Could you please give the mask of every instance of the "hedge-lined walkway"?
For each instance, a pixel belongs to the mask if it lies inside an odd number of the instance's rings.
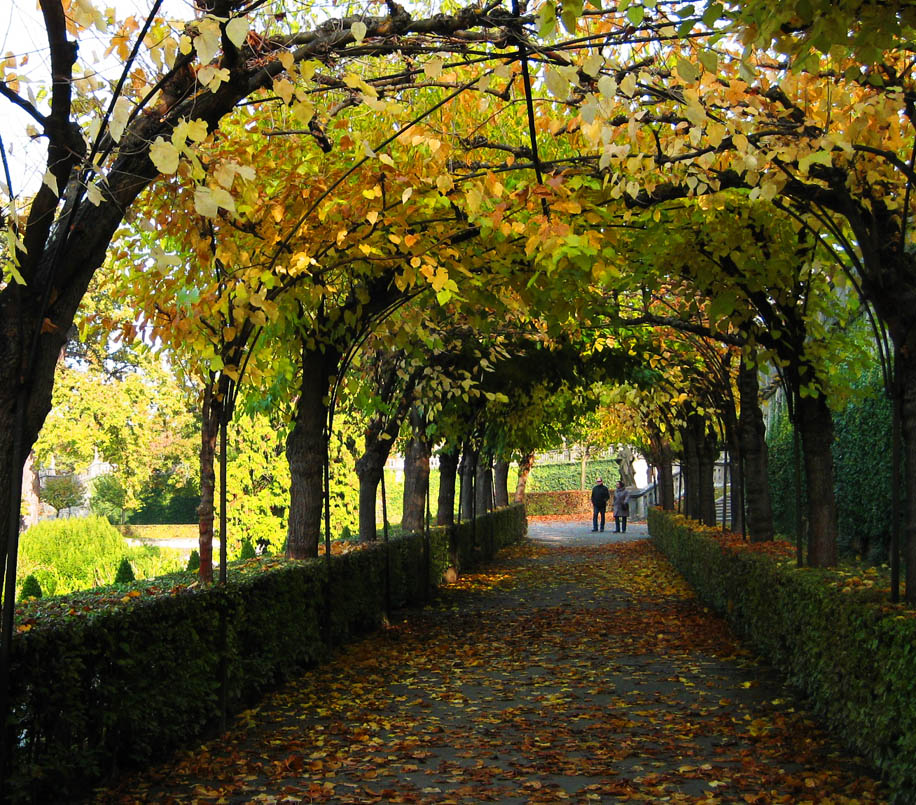
[[[142,776],[124,779],[116,789],[99,793],[96,802],[404,802],[503,803],[665,801],[680,803],[882,802],[881,788],[856,761],[838,751],[785,689],[732,640],[722,621],[700,606],[684,583],[644,538],[596,544],[595,536],[614,541],[615,533],[590,534],[590,523],[531,525],[532,540],[503,552],[485,571],[464,577],[444,592],[438,603],[339,653],[335,661],[310,672],[234,722],[229,733]],[[628,538],[646,533],[638,524]]]

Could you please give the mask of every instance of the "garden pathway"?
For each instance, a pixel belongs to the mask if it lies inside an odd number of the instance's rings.
[[[144,774],[122,779],[116,788],[96,794],[97,803],[169,802],[512,803],[578,802],[767,803],[858,803],[883,801],[880,787],[857,762],[839,751],[786,689],[731,637],[724,622],[699,604],[681,579],[645,538],[645,525],[635,523],[625,535],[590,533],[590,522],[531,522],[528,542],[506,550],[481,572],[464,576],[427,609],[405,613],[384,630],[339,651],[332,661],[308,672],[253,709],[238,716],[227,733]]]

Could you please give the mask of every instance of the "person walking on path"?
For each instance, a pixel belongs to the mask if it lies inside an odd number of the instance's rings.
[[[615,520],[615,533],[626,532],[627,519],[629,515],[629,491],[625,486],[623,480],[619,480],[615,489],[613,505],[613,512]]]
[[[604,531],[607,504],[610,498],[610,490],[604,485],[601,477],[599,477],[596,484],[593,488],[591,494],[591,500],[593,508],[593,525],[592,532],[599,532],[599,513],[600,515],[600,531]]]

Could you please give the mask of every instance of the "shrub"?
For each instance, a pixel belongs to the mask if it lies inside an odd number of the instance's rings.
[[[795,567],[790,546],[778,542],[747,544],[728,536],[715,536],[685,518],[654,509],[649,512],[649,529],[653,540],[697,592],[698,597],[726,617],[730,625],[786,676],[790,683],[801,688],[834,732],[848,745],[881,771],[896,791],[900,803],[912,803],[916,779],[916,619],[901,606],[886,604],[886,591],[875,588],[876,574]]]
[[[40,584],[34,575],[30,574],[23,581],[20,593],[20,599],[31,598],[42,598],[42,590]]]
[[[108,584],[115,576],[122,559],[126,557],[130,561],[136,576],[145,578],[179,570],[182,565],[181,552],[161,549],[152,546],[128,547],[118,530],[103,517],[92,517],[42,521],[26,531],[21,537],[19,560],[22,577],[32,574],[36,577],[45,595],[53,596]]]
[[[131,583],[136,580],[132,566],[128,558],[124,556],[119,565],[114,580],[114,584],[118,585]]]
[[[200,558],[198,550],[192,550],[189,556],[186,568],[187,572],[195,572],[199,571],[200,565]]]
[[[81,801],[85,793],[114,768],[145,766],[218,724],[220,713],[220,678],[226,679],[225,700],[233,710],[248,706],[257,696],[327,653],[326,636],[335,646],[384,622],[386,566],[390,575],[390,606],[397,607],[420,603],[454,559],[460,557],[459,568],[489,557],[501,546],[521,539],[526,527],[524,508],[514,505],[453,529],[432,529],[428,546],[423,535],[414,534],[331,558],[331,584],[326,584],[328,568],[324,560],[293,561],[270,559],[240,565],[227,586],[191,587],[188,574],[123,597],[100,591],[95,608],[80,604],[93,602],[93,593],[58,602],[57,610],[43,610],[34,627],[13,637],[10,676],[10,773],[5,794],[13,802]],[[43,602],[25,614],[34,616]]]
[[[244,560],[256,558],[257,555],[254,547],[248,538],[242,540],[239,556],[239,560]]]
[[[22,575],[34,574],[46,595],[55,595],[107,584],[113,578],[126,547],[123,539],[117,530],[103,517],[93,517],[42,521],[26,531],[21,538],[19,559]]]

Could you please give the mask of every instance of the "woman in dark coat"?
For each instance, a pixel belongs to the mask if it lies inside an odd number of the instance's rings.
[[[618,481],[614,492],[613,511],[615,522],[615,533],[626,532],[626,525],[629,514],[629,493],[622,480]]]

